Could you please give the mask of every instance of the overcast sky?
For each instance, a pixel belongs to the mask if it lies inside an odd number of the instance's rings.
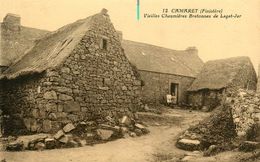
[[[22,19],[22,25],[37,28],[49,30],[56,30],[62,26],[82,18],[89,16],[98,12],[103,8],[107,8],[112,21],[116,29],[123,31],[123,35],[124,39],[138,41],[175,49],[185,49],[190,46],[196,46],[199,51],[199,56],[205,61],[214,59],[218,59],[237,56],[249,56],[256,67],[260,59],[260,0],[169,0],[140,0],[141,18],[138,22],[136,19],[136,0],[46,0],[0,0],[0,20],[8,13],[12,13],[19,14]],[[228,20],[224,19],[143,19],[143,13],[156,13],[160,14],[163,8],[188,8],[223,9],[225,14],[234,13],[243,15],[240,19],[232,19]]]

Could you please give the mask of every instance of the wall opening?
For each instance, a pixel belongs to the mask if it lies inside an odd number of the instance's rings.
[[[172,102],[176,104],[178,103],[178,98],[179,88],[179,84],[175,83],[171,83],[170,86],[170,93],[172,97]]]
[[[104,39],[103,37],[101,44],[101,49],[107,50],[108,43],[107,39]]]

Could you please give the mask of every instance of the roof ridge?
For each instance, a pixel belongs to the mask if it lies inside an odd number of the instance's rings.
[[[10,79],[15,78],[19,76],[34,73],[38,73],[43,71],[49,68],[53,68],[63,62],[69,55],[74,48],[81,39],[86,33],[89,29],[90,24],[92,19],[96,14],[86,18],[78,20],[73,23],[71,23],[60,28],[55,31],[49,33],[45,36],[37,41],[33,47],[29,50],[27,52],[23,57],[4,71],[0,77],[0,79],[5,78]],[[62,41],[66,41],[68,42],[66,47],[62,46]],[[48,45],[48,48],[44,47]],[[30,61],[26,60],[29,59]]]
[[[224,61],[232,60],[237,59],[249,59],[250,61],[250,57],[246,56],[233,56],[235,57],[223,58],[219,59],[209,60],[206,62],[204,63],[206,64],[211,62]]]
[[[185,51],[187,50],[177,50],[166,47],[164,47],[157,45],[151,44],[144,42],[135,41],[131,40],[123,39],[123,41],[133,42],[134,43],[146,45],[151,46],[158,48],[165,49],[167,50],[179,52]]]

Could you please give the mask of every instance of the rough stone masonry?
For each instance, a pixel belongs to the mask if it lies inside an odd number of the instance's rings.
[[[253,91],[248,91],[240,89],[233,93],[230,97],[228,97],[223,101],[222,105],[217,108],[213,111],[211,116],[203,121],[199,124],[192,127],[185,131],[179,138],[176,144],[179,148],[187,150],[203,150],[207,149],[212,145],[220,147],[222,151],[226,149],[232,148],[232,141],[238,141],[239,143],[247,141],[252,141],[258,143],[260,142],[260,94]]]
[[[236,127],[236,130],[238,137],[247,140],[255,140],[259,142],[260,142],[260,134],[259,130],[260,126],[260,94],[252,91],[246,91],[241,89],[232,99],[228,98],[229,101],[230,99],[231,104],[232,116],[234,123]]]

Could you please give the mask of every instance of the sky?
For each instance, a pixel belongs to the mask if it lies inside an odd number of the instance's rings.
[[[193,46],[197,47],[200,56],[204,62],[210,60],[239,56],[249,56],[256,68],[260,61],[260,0],[169,0],[140,0],[140,20],[138,21],[136,17],[136,0],[46,0],[0,0],[0,22],[7,13],[15,13],[21,16],[22,25],[25,26],[49,30],[55,30],[67,24],[94,14],[100,12],[102,8],[108,9],[108,13],[116,29],[122,31],[124,39],[147,43],[169,48],[178,50],[182,50],[188,47]],[[173,19],[147,19],[143,17],[145,13],[154,14],[161,14],[163,8],[174,9],[196,8],[203,9],[223,9],[223,14],[237,13],[243,16],[238,19]]]

